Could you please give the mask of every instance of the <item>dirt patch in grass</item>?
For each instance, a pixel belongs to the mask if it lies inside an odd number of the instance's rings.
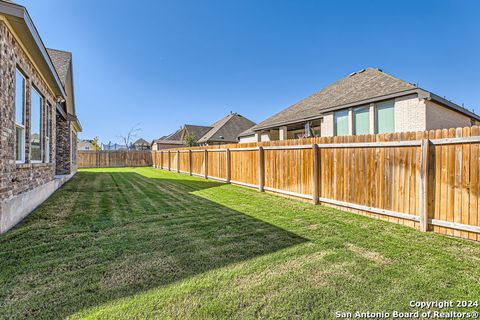
[[[392,263],[392,260],[388,258],[377,252],[360,247],[350,243],[348,245],[347,243],[347,248],[351,251],[364,258],[371,261],[381,265],[387,265]]]

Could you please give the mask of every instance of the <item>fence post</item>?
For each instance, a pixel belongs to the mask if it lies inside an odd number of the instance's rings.
[[[318,146],[315,142],[312,147],[313,157],[313,182],[312,180],[313,186],[312,191],[313,203],[318,205],[319,199],[319,150]]]
[[[192,175],[192,152],[189,148],[189,173],[191,177]]]
[[[171,161],[170,152],[169,150],[167,154],[168,158],[168,171],[171,171]]]
[[[177,150],[177,173],[180,173],[180,152],[181,151]]]
[[[420,178],[419,198],[420,216],[420,231],[425,232],[428,230],[428,170],[429,148],[429,139],[422,139],[421,146],[421,155]]]
[[[204,173],[205,179],[208,179],[208,152],[206,148],[204,151]]]
[[[259,146],[258,152],[259,150],[258,159],[258,182],[259,186],[258,187],[260,192],[264,192],[264,181],[265,177],[264,166],[264,150],[262,146]]]
[[[231,155],[230,150],[228,147],[226,150],[226,183],[230,183],[231,177]]]

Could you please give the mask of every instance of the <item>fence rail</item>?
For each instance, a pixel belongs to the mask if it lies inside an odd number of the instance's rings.
[[[79,168],[94,168],[117,167],[127,167],[150,166],[153,164],[151,151],[128,151],[124,150],[120,151],[105,151],[77,151],[77,163]]]
[[[431,231],[480,241],[480,203],[478,199],[480,191],[480,131],[478,126],[463,128],[404,133],[306,139],[256,143],[162,150],[152,152],[154,167],[221,181],[302,198],[378,218],[415,227],[423,231]]]

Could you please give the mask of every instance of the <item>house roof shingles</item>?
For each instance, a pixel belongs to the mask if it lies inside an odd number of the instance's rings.
[[[201,139],[204,135],[212,129],[212,127],[210,126],[201,126],[185,124],[185,128],[188,134],[193,135],[197,140]]]
[[[263,121],[253,128],[254,129],[278,125],[283,123],[306,119],[321,115],[324,110],[331,108],[370,99],[417,88],[413,85],[374,68],[369,68],[351,74],[341,79],[310,96]]]
[[[68,72],[72,58],[72,53],[70,52],[47,48],[47,51],[53,64],[56,71],[64,88],[66,81]]]
[[[153,143],[170,144],[183,144],[182,140],[184,132],[192,135],[196,138],[198,143],[221,142],[238,142],[238,137],[241,132],[249,128],[253,127],[255,123],[237,113],[232,113],[209,126],[200,126],[187,124],[172,134],[153,141]]]
[[[365,103],[408,94],[419,93],[457,111],[467,115],[476,119],[480,119],[480,117],[472,112],[449,101],[441,98],[426,90],[421,89],[414,85],[375,68],[367,68],[351,74],[339,80],[316,93],[287,108],[267,119],[255,126],[241,133],[239,136],[243,136],[250,135],[259,130],[277,127],[279,126],[321,117],[323,113],[351,106],[355,104],[360,105]]]
[[[254,127],[255,123],[237,113],[232,113],[212,124],[213,129],[211,130],[200,139],[198,141],[199,143],[218,142],[237,142],[239,134],[247,129]]]
[[[142,138],[140,138],[133,143],[135,145],[148,145],[149,143],[145,140]]]

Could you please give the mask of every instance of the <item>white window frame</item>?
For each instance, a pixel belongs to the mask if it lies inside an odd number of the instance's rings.
[[[34,91],[37,93],[40,98],[40,126],[39,130],[40,138],[40,160],[32,160],[31,157],[31,153],[32,148],[31,146],[32,142],[30,138],[30,162],[33,163],[43,163],[44,161],[44,145],[43,147],[44,133],[42,132],[44,129],[43,121],[44,119],[43,115],[44,107],[43,109],[44,103],[44,98],[41,94],[39,90],[32,86],[30,91]],[[32,132],[32,109],[30,115],[30,136]],[[31,110],[32,108],[33,110],[33,101],[31,104]],[[31,97],[32,99],[32,95],[31,93]]]
[[[25,163],[25,151],[26,129],[26,89],[27,79],[23,73],[16,67],[16,76],[17,73],[23,77],[23,89],[22,93],[23,97],[22,101],[23,103],[22,109],[23,115],[23,124],[16,121],[17,107],[18,107],[15,102],[14,124],[15,122],[15,160],[17,164]],[[17,133],[17,129],[21,129],[21,137],[20,146],[17,145],[17,141],[16,137]],[[19,159],[17,159],[17,153],[19,149],[21,152]],[[16,80],[14,85],[17,85]],[[16,87],[15,92],[16,94]],[[16,103],[16,96],[15,101]]]

